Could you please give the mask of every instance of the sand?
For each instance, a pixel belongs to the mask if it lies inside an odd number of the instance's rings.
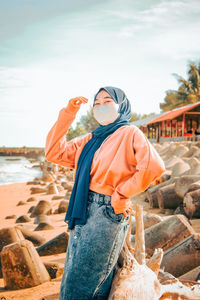
[[[6,216],[15,214],[18,217],[23,214],[27,214],[28,210],[31,206],[36,204],[38,200],[51,200],[53,195],[39,194],[30,195],[30,188],[36,185],[27,185],[25,181],[25,183],[19,183],[11,184],[0,186],[0,229],[3,228],[15,225],[15,219],[5,219]],[[12,299],[16,300],[20,299],[27,300],[55,300],[59,299],[59,292],[62,275],[60,277],[35,287],[24,289],[12,291],[5,290],[4,285],[3,279],[0,279],[0,299]],[[56,228],[53,230],[49,230],[37,232],[42,235],[48,240],[67,230],[67,226],[64,222],[65,213],[61,214],[49,215],[52,225]],[[159,214],[159,209],[150,209],[148,203],[144,201],[143,193],[133,199],[133,205],[137,203],[143,205],[144,212],[150,212]],[[66,253],[61,254],[41,257],[42,262],[55,262],[64,263]],[[192,220],[192,225],[196,232],[200,232],[200,219],[195,219],[197,220]],[[18,202],[22,200],[25,201],[30,197],[36,197],[36,202],[26,202],[27,204],[21,206],[17,206]],[[52,206],[56,209],[60,200],[52,200]],[[32,218],[31,222],[25,224],[30,224],[30,228],[37,225],[33,224],[34,218]],[[58,194],[61,195],[65,195],[65,191],[63,191]]]
[[[37,201],[42,200],[50,200],[54,195],[38,194],[30,195],[30,187],[34,186],[36,185],[28,185],[25,183],[16,183],[12,184],[4,185],[0,186],[0,229],[3,228],[13,226],[16,224],[14,219],[5,219],[6,216],[15,214],[17,217],[23,214],[27,214],[28,210],[32,205],[36,205]],[[59,299],[59,292],[61,280],[61,277],[35,287],[24,289],[12,291],[6,291],[4,288],[4,283],[3,279],[0,279],[0,299],[6,298],[6,300],[10,299],[19,300],[36,300],[43,299],[48,300],[52,299],[56,300]],[[65,231],[66,231],[67,227],[63,220],[64,220],[65,213],[61,214],[51,215],[49,217],[52,224],[55,228],[54,230],[38,231],[38,233],[44,236],[47,240],[52,238]],[[41,257],[42,262],[55,262],[64,263],[66,254],[62,252],[62,254]],[[29,202],[25,205],[17,206],[17,203],[22,200],[26,201],[30,197],[34,197],[38,200],[35,202]],[[52,200],[52,206],[57,208],[58,204],[60,200]],[[61,195],[65,195],[65,191],[63,191],[58,194]],[[31,222],[25,224],[33,224],[34,219],[33,217]],[[34,223],[34,227],[36,226]]]

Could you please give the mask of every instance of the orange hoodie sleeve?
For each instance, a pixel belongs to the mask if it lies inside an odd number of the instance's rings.
[[[137,162],[136,167],[136,171],[132,177],[125,181],[122,181],[116,188],[112,196],[112,203],[115,207],[115,213],[121,213],[123,209],[125,209],[130,206],[131,202],[130,202],[129,198],[145,190],[150,184],[152,182],[158,177],[165,171],[165,166],[163,161],[155,149],[150,143],[146,137],[140,129],[137,129],[134,135],[133,140],[133,148],[135,156]]]
[[[77,149],[80,153],[84,145],[89,139],[89,133],[88,135],[78,139],[74,139],[70,141],[66,142],[66,135],[70,126],[74,120],[76,116],[77,111],[79,110],[80,106],[75,106],[69,103],[68,102],[68,106],[60,110],[59,115],[57,120],[49,132],[46,139],[45,156],[46,160],[67,167],[71,168],[75,168],[75,160]]]

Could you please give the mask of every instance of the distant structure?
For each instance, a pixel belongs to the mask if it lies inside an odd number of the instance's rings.
[[[137,120],[137,121],[130,122],[131,125],[135,125],[136,126],[143,131],[143,132],[147,137],[148,135],[148,130],[147,126],[148,122],[149,122],[157,118],[163,114],[153,114],[155,115],[151,115],[145,118]]]
[[[158,115],[153,115],[146,118],[130,123],[137,126],[141,129],[151,142],[177,141],[190,140],[200,140],[200,102],[196,102],[196,103],[177,108],[167,112],[162,113]]]

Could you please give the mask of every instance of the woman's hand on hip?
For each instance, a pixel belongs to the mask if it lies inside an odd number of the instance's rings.
[[[123,213],[124,217],[126,218],[128,214],[135,215],[135,212],[132,208],[128,208],[124,210]]]

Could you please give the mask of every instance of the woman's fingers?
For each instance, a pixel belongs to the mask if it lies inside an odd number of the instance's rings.
[[[130,209],[130,213],[135,216],[135,211],[132,209]]]
[[[76,97],[71,99],[70,101],[75,105],[81,105],[83,103],[87,103],[88,101],[88,99],[84,97],[83,97],[79,96],[81,97]]]
[[[135,211],[131,208],[127,208],[124,212],[123,210],[123,213],[126,219],[127,215],[128,214],[135,215]]]
[[[123,211],[123,214],[126,219],[127,215],[126,211]]]
[[[84,97],[80,97],[83,102],[86,103],[88,102],[88,99]]]

